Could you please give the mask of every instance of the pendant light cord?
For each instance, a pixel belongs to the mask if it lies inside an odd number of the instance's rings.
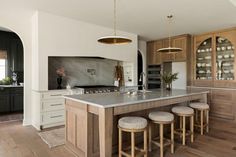
[[[173,17],[173,15],[169,15],[167,16],[168,20],[168,25],[169,39],[169,47],[171,47],[171,41],[170,37],[171,31],[171,21]]]
[[[116,0],[114,0],[114,34],[116,37],[116,17],[117,19],[116,10]]]
[[[169,15],[167,16],[168,20],[168,29],[169,43],[169,47],[171,47],[171,24],[173,16],[174,15]]]

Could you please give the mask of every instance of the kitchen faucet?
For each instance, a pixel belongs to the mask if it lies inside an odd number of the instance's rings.
[[[146,91],[146,85],[144,81],[145,73],[143,72],[140,73],[139,82],[143,82],[142,89],[143,87],[143,91]]]

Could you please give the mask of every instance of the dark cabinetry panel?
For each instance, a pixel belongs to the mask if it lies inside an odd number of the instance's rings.
[[[0,87],[0,113],[7,113],[12,112],[23,111],[23,88],[19,87],[20,88],[12,88],[4,87]]]
[[[9,95],[0,94],[0,112],[10,112],[10,99]]]

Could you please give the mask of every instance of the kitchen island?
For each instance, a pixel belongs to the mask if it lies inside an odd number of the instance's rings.
[[[65,96],[66,100],[66,147],[74,152],[77,156],[82,157],[111,157],[113,152],[113,151],[117,150],[117,120],[120,115],[133,113],[136,112],[140,112],[180,103],[187,102],[194,100],[198,100],[202,102],[207,102],[207,95],[208,91],[204,90],[192,89],[191,88],[187,90],[182,90],[174,89],[170,91],[162,90],[157,90],[149,92],[144,93],[140,92],[134,95],[129,95],[125,93],[118,93],[120,92],[97,94],[79,95],[75,95]]]

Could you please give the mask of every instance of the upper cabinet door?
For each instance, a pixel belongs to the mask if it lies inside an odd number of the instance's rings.
[[[168,53],[163,52],[162,54],[161,52],[161,57],[163,62],[167,62],[174,61],[174,57],[175,57],[174,53],[170,53],[166,52]],[[163,40],[163,44],[162,48],[165,48],[169,47],[169,41],[170,40],[167,39]]]
[[[157,52],[158,49],[162,48],[162,41],[151,41],[153,42],[148,42],[147,45],[147,64],[150,65],[161,64],[161,56],[160,52]]]
[[[150,65],[155,64],[155,43],[153,42],[148,42],[147,45],[147,64]]]
[[[213,68],[212,54],[213,50],[212,46],[213,40],[212,42],[212,37],[208,37],[207,39],[201,40],[196,40],[196,48],[195,53],[196,55],[195,60],[195,64],[194,66],[196,67],[195,74],[195,79],[198,80],[212,80],[213,74]]]
[[[216,80],[235,80],[235,76],[234,65],[235,61],[234,52],[235,50],[234,45],[231,41],[224,37],[216,35],[218,36],[215,37],[216,41],[216,53],[215,57],[216,61]]]
[[[155,53],[154,51],[155,55],[156,61],[155,59],[156,64],[161,64],[162,63],[161,54],[161,53],[156,51],[161,48],[162,48],[163,43],[160,39],[160,41],[155,41]]]
[[[186,61],[187,41],[187,37],[180,37],[178,38],[174,38],[172,42],[172,45],[175,47],[181,48],[182,50],[182,51],[175,53],[175,59],[173,60],[178,61]]]

